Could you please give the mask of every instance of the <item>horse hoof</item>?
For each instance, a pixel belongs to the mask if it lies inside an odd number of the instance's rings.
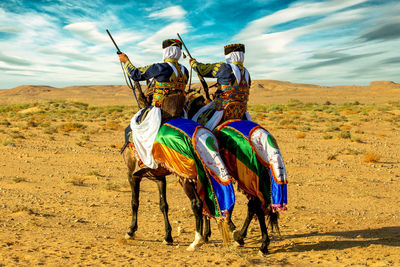
[[[241,231],[235,230],[232,232],[233,239],[236,241],[241,239],[240,232]]]
[[[186,250],[190,252],[192,252],[196,250],[196,248],[195,247],[189,246],[189,248],[188,246]]]
[[[244,245],[239,243],[240,242],[234,241],[233,244],[234,247],[241,247]]]
[[[128,233],[125,234],[125,239],[127,240],[131,240],[135,239],[135,234],[134,233],[131,235]]]
[[[173,245],[173,242],[171,241],[163,240],[162,244],[167,245]]]
[[[268,253],[268,249],[266,252],[264,252],[260,250],[259,250],[257,254],[259,256],[265,257]]]

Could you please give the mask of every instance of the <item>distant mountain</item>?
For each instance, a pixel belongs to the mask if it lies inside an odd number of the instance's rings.
[[[287,81],[265,80],[253,80],[250,92],[250,104],[257,104],[286,103],[289,98],[299,99],[304,102],[322,102],[329,101],[333,103],[339,103],[352,101],[369,102],[384,102],[391,98],[392,101],[399,100],[400,90],[400,84],[389,81],[372,81],[369,86],[359,86],[355,85],[343,86],[324,86],[309,84],[292,83]],[[6,90],[0,90],[0,104],[22,103],[61,99],[84,102],[93,105],[134,105],[135,103],[132,92],[126,85],[107,85],[73,86],[59,88],[43,85],[24,85]],[[194,89],[200,90],[201,85],[197,83],[190,86]],[[210,93],[216,92],[217,86],[210,88]],[[215,82],[208,82],[209,86],[215,85]],[[147,86],[142,86],[145,91]]]

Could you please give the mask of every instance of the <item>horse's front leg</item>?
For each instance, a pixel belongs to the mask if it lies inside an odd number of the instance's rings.
[[[156,181],[159,190],[160,204],[159,202],[161,212],[163,213],[165,226],[165,235],[163,243],[166,244],[171,244],[173,243],[173,239],[171,233],[172,229],[169,221],[168,214],[168,205],[166,197],[166,180],[165,176]]]
[[[126,239],[134,239],[135,237],[135,231],[136,233],[138,227],[137,224],[137,215],[139,204],[139,195],[140,187],[141,177],[137,176],[133,176],[131,172],[128,172],[128,179],[131,187],[132,193],[131,205],[132,211],[132,220],[131,224],[130,229],[125,236]]]
[[[255,204],[256,204],[254,200],[252,199],[250,199],[248,203],[248,211],[246,219],[240,231],[235,230],[233,234],[234,239],[236,243],[236,245],[243,246],[244,244],[244,239],[247,235],[248,228],[256,212]]]
[[[195,217],[196,225],[196,229],[195,240],[191,243],[187,249],[189,251],[193,251],[197,248],[204,244],[204,239],[202,234],[203,232],[203,219],[202,217],[203,203],[197,193],[196,188],[194,183],[186,181],[184,181],[183,186],[184,190],[186,194],[189,198],[191,202],[191,206]]]

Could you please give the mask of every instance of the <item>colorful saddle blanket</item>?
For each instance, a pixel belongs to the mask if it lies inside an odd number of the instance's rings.
[[[152,153],[156,162],[180,177],[185,179],[189,179],[196,183],[197,191],[203,202],[203,213],[209,216],[221,218],[232,213],[235,201],[235,197],[233,187],[231,183],[232,179],[219,153],[218,143],[215,137],[210,130],[195,122],[187,119],[173,119],[161,125],[153,145]]]
[[[260,199],[265,210],[271,207],[274,209],[286,209],[287,199],[287,179],[285,166],[278,146],[275,140],[269,132],[257,124],[251,121],[237,120],[232,120],[224,123],[217,127],[214,132],[218,139],[220,146],[220,152],[224,160],[231,175],[237,180],[239,189],[250,197],[255,196]]]

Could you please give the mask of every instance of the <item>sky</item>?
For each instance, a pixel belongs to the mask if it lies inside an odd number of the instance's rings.
[[[253,79],[266,79],[325,85],[368,85],[371,81],[380,80],[400,81],[400,0],[230,0],[218,1],[190,0],[186,1],[152,0],[145,1],[119,0],[93,0],[89,1],[73,0],[0,0],[0,89],[7,89],[22,85],[47,85],[58,87],[77,85],[125,84],[116,51],[105,30],[109,29],[121,50],[127,54],[136,67],[162,61],[162,40],[177,37],[175,33],[180,33],[192,56],[202,63],[212,63],[225,61],[223,46],[232,43],[245,43],[245,65]],[[181,63],[188,66],[187,59],[181,59]]]

